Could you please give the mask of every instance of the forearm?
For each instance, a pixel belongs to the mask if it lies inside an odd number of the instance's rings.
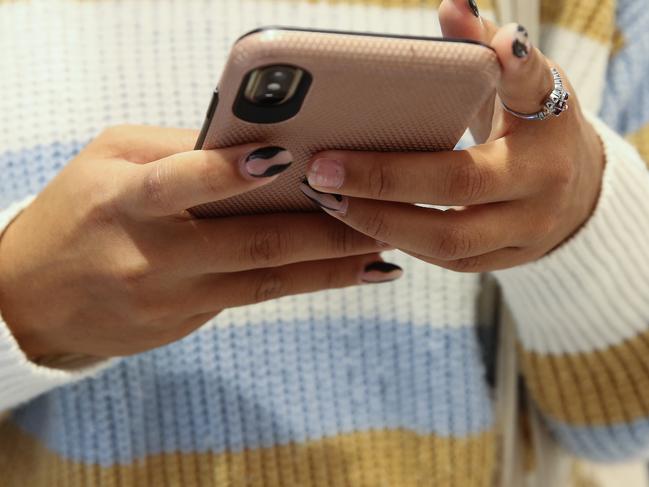
[[[532,396],[559,440],[577,454],[600,460],[616,460],[639,455],[649,447],[649,435],[644,434],[649,426],[649,246],[649,173],[637,153],[617,135],[596,121],[595,125],[606,146],[607,165],[600,199],[594,215],[572,239],[540,261],[513,269],[496,273],[518,324],[521,361],[526,382]]]

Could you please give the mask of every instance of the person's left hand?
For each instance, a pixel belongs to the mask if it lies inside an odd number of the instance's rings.
[[[318,154],[310,162],[307,172],[309,186],[303,183],[302,189],[309,197],[315,198],[328,213],[356,230],[430,263],[460,272],[485,272],[512,267],[539,259],[571,237],[592,216],[600,191],[604,165],[604,152],[600,139],[584,116],[565,73],[561,72],[564,84],[571,93],[570,108],[559,117],[538,121],[524,121],[504,112],[499,101],[493,110],[489,106],[471,130],[478,139],[486,137],[486,142],[467,150],[435,153],[380,153],[329,151]],[[550,67],[557,67],[528,42],[525,30],[513,23],[500,29],[474,15],[470,0],[444,0],[440,8],[440,18],[445,36],[469,38],[489,43],[497,52],[503,70],[497,96],[511,109],[524,113],[537,113],[554,86]],[[413,205],[424,204],[455,207],[445,211]]]

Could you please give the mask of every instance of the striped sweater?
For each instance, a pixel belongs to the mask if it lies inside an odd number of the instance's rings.
[[[92,366],[79,363],[36,365],[27,360],[0,319],[0,410],[7,413],[0,427],[0,483],[5,486],[333,486],[493,486],[499,458],[493,400],[476,330],[483,317],[476,312],[481,276],[451,273],[394,251],[387,257],[405,268],[405,278],[387,285],[320,292],[225,311],[199,331],[170,346]],[[495,274],[517,322],[518,350],[525,389],[555,441],[576,456],[604,462],[644,457],[649,449],[649,175],[641,156],[649,160],[649,86],[644,78],[649,69],[649,12],[645,0],[542,0],[542,49],[568,71],[582,103],[589,111],[606,148],[607,164],[599,205],[588,224],[566,244],[539,261]],[[43,186],[104,126],[124,122],[197,127],[232,42],[243,32],[266,23],[426,35],[439,34],[435,0],[0,0],[0,209],[0,229],[5,227]],[[479,3],[485,17],[497,16],[489,0]]]

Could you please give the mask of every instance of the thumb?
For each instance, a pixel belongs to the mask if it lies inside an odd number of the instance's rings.
[[[127,213],[148,217],[160,217],[176,215],[191,207],[231,197],[254,189],[270,182],[291,165],[293,158],[289,151],[279,147],[266,147],[258,145],[248,145],[215,150],[195,150],[172,155],[146,165],[133,165],[128,181],[123,189],[121,203]]]
[[[532,46],[526,29],[522,26],[514,23],[506,25],[497,32],[492,41],[492,46],[497,52],[502,68],[502,75],[498,89],[498,94],[502,102],[509,108],[514,111],[525,114],[533,114],[542,110],[544,104],[554,87],[554,82],[550,64],[546,57],[537,49]],[[508,113],[508,117],[514,117]]]
[[[438,13],[441,28],[445,38],[456,39],[467,39],[481,42],[489,44],[497,31],[497,26],[493,23],[482,17],[475,0],[443,0],[440,5]]]

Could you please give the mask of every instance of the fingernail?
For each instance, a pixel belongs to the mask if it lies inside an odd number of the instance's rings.
[[[337,189],[341,187],[344,181],[345,174],[343,164],[339,161],[331,159],[323,158],[314,161],[307,174],[308,181],[310,185],[319,187]]]
[[[280,147],[274,146],[270,146],[255,150],[246,157],[243,161],[243,169],[247,175],[257,178],[264,178],[274,176],[286,170],[293,163],[293,158],[289,151]]]
[[[480,17],[480,14],[479,9],[475,0],[468,0],[468,4],[472,11],[475,16],[476,17]]]
[[[306,197],[324,209],[332,211],[340,214],[345,215],[348,205],[348,198],[338,194],[323,193],[312,188],[309,183],[306,177],[301,181],[300,188]]]
[[[516,32],[512,47],[513,53],[516,57],[521,58],[526,58],[529,54],[531,48],[531,44],[529,40],[529,34],[525,27],[519,25]]]
[[[361,280],[366,283],[381,283],[394,281],[402,277],[403,273],[403,269],[400,267],[394,264],[382,261],[377,261],[367,265],[361,275]]]

